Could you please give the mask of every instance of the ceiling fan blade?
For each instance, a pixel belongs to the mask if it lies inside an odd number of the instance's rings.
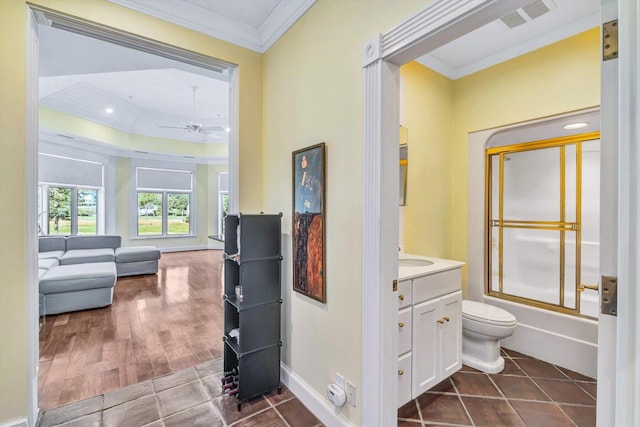
[[[206,132],[221,132],[225,130],[223,127],[219,126],[212,126],[208,127],[201,127],[200,130]]]
[[[162,128],[177,129],[188,129],[187,127],[183,126],[162,126],[160,125],[156,127]]]

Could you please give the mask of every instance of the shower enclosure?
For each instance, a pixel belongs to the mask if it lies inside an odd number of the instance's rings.
[[[486,293],[493,296],[560,312],[596,318],[598,314],[599,247],[599,215],[600,149],[599,132],[486,149],[486,174],[487,262]]]

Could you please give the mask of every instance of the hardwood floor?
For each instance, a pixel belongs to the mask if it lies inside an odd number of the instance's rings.
[[[113,305],[105,308],[48,316],[40,334],[40,367],[38,375],[39,399],[40,409],[46,410],[101,394],[108,391],[185,369],[222,356],[223,314],[221,277],[222,251],[205,250],[162,254],[157,275],[150,275],[118,278],[115,288]]]

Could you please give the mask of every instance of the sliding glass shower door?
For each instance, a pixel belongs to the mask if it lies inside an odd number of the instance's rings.
[[[596,133],[487,149],[487,251],[488,257],[487,294],[557,311],[597,317],[597,302],[594,311],[590,302],[581,310],[582,300],[597,299],[596,291],[589,289],[596,286],[598,278],[599,165],[599,135]]]

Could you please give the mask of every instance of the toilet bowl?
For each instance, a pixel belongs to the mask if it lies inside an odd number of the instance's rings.
[[[501,308],[474,301],[462,300],[462,360],[463,364],[486,373],[498,373],[504,369],[504,360],[500,353],[500,340],[513,334],[518,321],[512,314]]]

